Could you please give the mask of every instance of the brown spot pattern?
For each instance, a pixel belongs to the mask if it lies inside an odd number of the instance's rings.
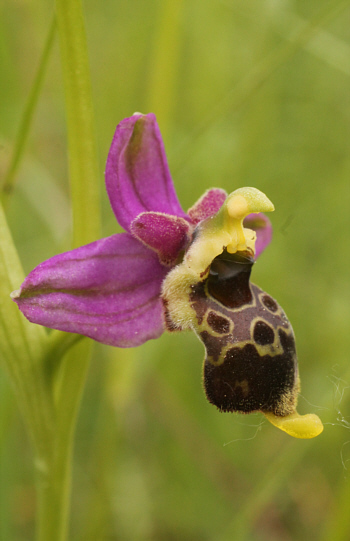
[[[216,312],[210,311],[207,317],[207,322],[210,327],[216,332],[219,334],[225,334],[229,333],[230,329],[230,322],[227,318],[222,316],[217,313]]]
[[[261,320],[256,322],[254,327],[253,338],[256,343],[260,345],[266,345],[274,343],[275,335],[274,330],[266,323]]]
[[[267,307],[266,308],[272,312],[276,312],[278,310],[278,306],[277,304],[269,295],[265,294],[262,299],[263,304]]]

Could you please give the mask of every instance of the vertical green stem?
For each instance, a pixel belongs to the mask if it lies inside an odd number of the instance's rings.
[[[70,499],[73,448],[75,425],[86,377],[90,355],[90,342],[85,340],[71,348],[63,360],[60,381],[56,383],[55,393],[57,397],[56,402],[57,414],[54,447],[54,451],[50,459],[48,469],[40,472],[40,463],[38,474],[38,491],[39,495],[38,518],[38,533],[37,540],[42,541],[63,541],[67,540]]]
[[[47,345],[47,337],[44,329],[38,326],[33,326],[20,313],[9,294],[23,281],[24,275],[10,232],[3,209],[0,203],[0,354],[0,364],[3,365],[9,376],[21,411],[25,420],[29,433],[37,453],[41,461],[45,461],[51,452],[51,436],[53,432],[54,410],[52,398],[47,385],[46,376],[42,369],[41,359]]]
[[[56,0],[56,15],[61,55],[65,94],[67,125],[69,166],[73,219],[73,245],[77,246],[95,240],[99,236],[100,216],[97,155],[95,145],[92,97],[82,5],[80,0]],[[41,471],[39,464],[38,486],[39,498],[38,521],[38,541],[64,541],[67,537],[69,509],[74,430],[89,363],[91,345],[89,341],[85,340],[69,350],[60,364],[58,372],[54,374],[52,392],[54,393],[56,414],[53,450],[47,462],[48,466],[46,470]],[[57,356],[57,351],[52,351],[53,356]]]
[[[66,446],[67,454],[58,462],[53,455],[46,471],[40,470],[40,464],[37,472],[38,502],[38,524],[37,539],[40,541],[64,541],[67,537],[67,529],[70,493],[70,480],[71,446]]]
[[[59,37],[65,93],[67,124],[69,156],[69,166],[73,216],[73,245],[78,246],[97,239],[100,228],[100,215],[97,156],[94,131],[92,96],[82,4],[80,0],[56,0],[56,13]]]

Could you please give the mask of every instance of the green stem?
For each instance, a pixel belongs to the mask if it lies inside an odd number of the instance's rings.
[[[52,399],[48,388],[46,376],[43,371],[41,362],[43,353],[47,345],[47,337],[44,329],[38,326],[34,326],[25,319],[11,299],[9,293],[15,289],[23,281],[24,275],[6,220],[5,214],[0,203],[0,356],[0,360],[9,376],[21,411],[23,415],[37,454],[44,461],[51,451],[51,434],[53,429],[54,411]]]
[[[65,93],[70,181],[73,216],[73,245],[78,246],[94,240],[99,237],[100,217],[97,157],[93,125],[93,108],[86,40],[81,0],[56,0],[56,15],[59,37]],[[89,364],[91,345],[90,341],[85,340],[70,348],[58,366],[58,357],[64,353],[68,335],[62,335],[62,339],[54,335],[51,341],[51,359],[46,359],[52,368],[59,368],[52,372],[52,391],[54,396],[56,413],[53,451],[47,463],[48,468],[38,472],[38,541],[64,541],[67,537],[70,497],[72,460],[75,425]]]
[[[67,534],[67,529],[69,502],[70,482],[71,447],[67,446],[65,456],[61,455],[59,462],[54,456],[48,464],[47,469],[41,469],[39,464],[37,470],[38,510],[38,524],[37,539],[40,541],[65,541]]]
[[[74,434],[77,416],[85,383],[89,363],[91,344],[86,338],[82,343],[79,343],[70,349],[63,360],[60,375],[60,379],[55,390],[57,415],[54,445],[54,450],[46,470],[40,470],[40,463],[38,467],[38,492],[39,496],[38,509],[38,541],[63,541],[67,540],[70,499],[72,470],[72,461],[74,442]]]
[[[50,335],[47,348],[45,352],[44,363],[46,369],[46,373],[49,380],[53,384],[56,377],[61,367],[61,362],[66,353],[75,345],[79,342],[84,339],[84,336],[77,334],[63,332],[55,330],[50,333]]]
[[[100,229],[100,211],[98,181],[98,167],[94,131],[92,96],[82,5],[80,0],[56,0],[56,10],[65,92],[69,157],[69,166],[73,216],[73,245],[78,246],[97,239]]]
[[[7,172],[4,178],[1,190],[1,197],[3,205],[6,206],[10,195],[12,194],[18,170],[23,154],[28,137],[34,114],[42,87],[55,36],[56,24],[55,18],[53,18],[47,37],[39,65],[25,108],[21,121],[12,156]]]

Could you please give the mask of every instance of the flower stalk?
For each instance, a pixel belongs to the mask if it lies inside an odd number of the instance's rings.
[[[53,439],[52,453],[48,459],[46,469],[38,461],[37,466],[38,508],[38,524],[37,541],[65,541],[68,537],[69,514],[71,486],[72,463],[74,436],[77,415],[85,383],[87,370],[90,357],[91,344],[86,340],[81,343],[77,344],[71,348],[61,361],[60,371],[52,389],[53,393],[56,397],[56,408],[55,431]]]
[[[16,282],[23,278],[23,271],[15,248],[10,233],[2,206],[0,205],[0,294],[2,301],[0,305],[0,361],[9,376],[12,383],[19,407],[23,416],[36,453],[40,460],[46,461],[51,452],[51,437],[54,412],[52,398],[48,388],[46,376],[41,362],[43,353],[47,344],[45,329],[33,327],[13,308],[13,304],[8,294]]]
[[[69,170],[70,177],[73,218],[73,246],[77,246],[94,240],[98,237],[100,228],[100,210],[98,181],[98,165],[94,129],[92,94],[83,13],[81,0],[56,0],[56,12],[65,94],[67,125]]]
[[[68,152],[73,222],[73,246],[93,240],[98,236],[100,227],[100,216],[97,157],[93,124],[93,109],[85,30],[81,2],[74,0],[56,0],[56,15],[61,55],[65,93],[67,124]],[[89,364],[91,345],[87,340],[74,345],[64,333],[53,333],[47,347],[42,368],[47,376],[47,382],[54,402],[55,416],[53,424],[54,431],[50,439],[51,447],[44,460],[37,458],[38,488],[38,524],[37,537],[38,541],[64,541],[67,537],[70,499],[72,459],[75,424]]]

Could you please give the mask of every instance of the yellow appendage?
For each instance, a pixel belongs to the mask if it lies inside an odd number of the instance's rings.
[[[222,253],[225,247],[229,253],[248,250],[254,255],[255,247],[256,233],[249,229],[243,227],[243,221],[245,217],[251,213],[266,212],[270,212],[274,210],[274,206],[265,194],[254,188],[250,187],[238,189],[230,194],[219,211],[216,215],[203,221],[198,227],[196,239],[190,247],[184,258],[184,262],[187,267],[201,278],[203,278],[204,274],[215,257]]]
[[[300,415],[296,412],[284,417],[277,416],[272,413],[264,413],[265,416],[270,423],[293,437],[301,439],[310,439],[315,437],[322,433],[324,427],[321,421],[317,415],[313,414]]]

